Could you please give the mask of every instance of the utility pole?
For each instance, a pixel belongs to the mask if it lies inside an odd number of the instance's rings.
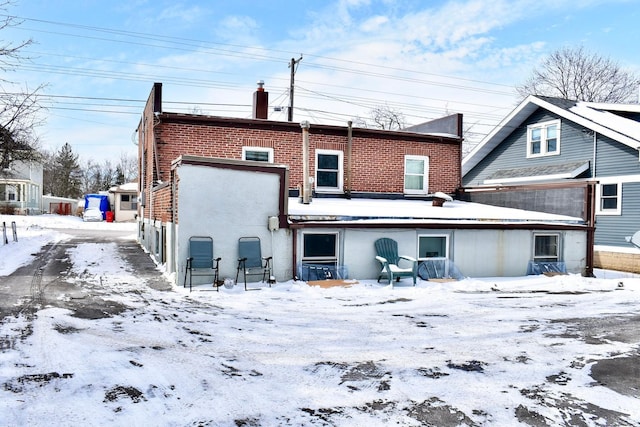
[[[289,67],[291,69],[290,74],[290,81],[289,96],[290,102],[289,100],[288,115],[288,120],[289,122],[293,121],[293,116],[294,94],[294,78],[296,69],[296,65],[303,59],[302,54],[299,59],[295,60],[293,57],[290,62]]]

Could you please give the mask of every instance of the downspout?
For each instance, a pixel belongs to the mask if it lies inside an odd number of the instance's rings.
[[[586,216],[588,228],[587,231],[587,239],[585,277],[594,277],[593,269],[594,267],[595,225],[595,187],[596,183],[588,183],[585,197],[587,209]]]
[[[309,133],[310,123],[307,121],[302,121],[300,125],[302,129],[303,143],[303,171],[302,200],[303,204],[309,204],[310,200],[309,165]]]
[[[595,214],[597,201],[595,197],[595,185],[598,185],[597,182],[593,184],[587,184],[586,204],[587,206],[586,218],[588,222],[587,239],[585,277],[594,277],[593,271],[595,259],[594,249],[595,241],[595,232],[596,222]],[[593,167],[592,178],[596,180],[597,170],[596,172],[597,148],[597,135],[596,131],[593,131]]]
[[[345,189],[345,193],[348,199],[352,198],[351,197],[352,179],[352,121],[348,121],[347,150],[347,184]]]
[[[293,252],[292,257],[292,261],[293,265],[292,266],[293,278],[298,280],[297,276],[296,268],[297,260],[297,230],[296,228],[292,228],[292,250]]]
[[[597,141],[597,134],[594,130],[593,133],[593,163],[592,170],[593,168],[592,177],[596,179],[597,174],[596,173],[596,161]]]

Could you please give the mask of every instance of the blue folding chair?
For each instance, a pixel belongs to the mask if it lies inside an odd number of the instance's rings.
[[[248,290],[247,283],[247,276],[254,275],[262,275],[262,282],[267,282],[270,288],[275,281],[272,275],[272,270],[271,263],[272,257],[262,257],[261,252],[261,243],[259,237],[241,237],[238,242],[238,264],[236,278],[237,283],[241,270],[243,274],[245,290]]]
[[[187,259],[183,287],[186,287],[187,275],[189,275],[189,289],[192,290],[192,279],[193,275],[202,276],[213,276],[213,285],[217,290],[224,283],[219,280],[219,267],[220,257],[214,259],[213,254],[213,238],[206,236],[193,236],[189,238],[189,254]]]

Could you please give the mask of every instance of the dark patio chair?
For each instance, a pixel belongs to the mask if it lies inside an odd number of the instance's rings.
[[[213,254],[213,238],[206,236],[191,236],[189,240],[188,258],[187,259],[183,287],[186,287],[187,279],[187,274],[189,277],[189,289],[192,290],[192,278],[194,275],[199,276],[213,276],[213,284],[217,292],[222,283],[219,279],[219,267],[220,257],[214,259]]]
[[[399,282],[400,278],[405,277],[412,277],[414,287],[416,284],[416,280],[418,264],[416,259],[405,255],[398,255],[398,246],[395,240],[388,238],[379,238],[374,244],[377,254],[376,259],[381,265],[381,271],[378,277],[378,283],[381,278],[386,276],[390,285],[395,281]]]
[[[238,242],[238,264],[236,278],[236,284],[241,271],[243,274],[245,290],[249,290],[247,286],[247,276],[258,275],[262,275],[262,283],[267,282],[270,288],[275,281],[272,275],[272,270],[271,263],[272,257],[262,257],[261,252],[261,243],[259,237],[241,237]]]

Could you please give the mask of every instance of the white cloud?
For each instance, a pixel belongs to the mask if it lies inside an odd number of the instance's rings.
[[[164,9],[159,13],[158,18],[159,21],[173,21],[177,20],[183,23],[189,23],[197,21],[201,19],[205,13],[204,9],[198,6],[186,7],[182,4],[178,3]]]

